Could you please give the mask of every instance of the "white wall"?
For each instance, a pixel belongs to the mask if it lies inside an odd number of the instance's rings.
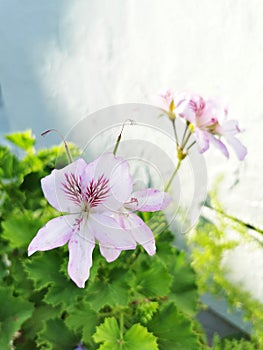
[[[262,100],[263,88],[263,2],[259,0],[183,0],[145,0],[139,1],[105,0],[66,0],[37,2],[33,0],[0,0],[0,81],[4,106],[0,110],[1,131],[33,128],[40,146],[48,144],[48,139],[42,140],[39,135],[42,131],[54,127],[65,133],[77,122],[90,113],[107,106],[129,102],[149,102],[152,95],[164,87],[174,87],[178,89],[190,88],[206,96],[220,95],[229,102],[229,119],[238,119],[246,131],[241,138],[248,148],[249,153],[246,161],[242,165],[233,157],[228,162],[215,150],[207,153],[207,167],[211,185],[218,174],[224,172],[226,179],[221,189],[221,200],[230,214],[263,228],[262,152],[263,146],[263,104]],[[236,181],[236,173],[240,182],[230,191],[231,185]]]

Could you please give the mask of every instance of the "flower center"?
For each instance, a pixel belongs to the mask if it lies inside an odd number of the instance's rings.
[[[91,207],[95,207],[102,203],[104,199],[108,197],[110,188],[109,184],[109,180],[103,175],[101,175],[96,182],[93,178],[85,189],[85,200],[89,205]]]
[[[65,182],[62,182],[63,190],[69,199],[77,205],[82,206],[84,211],[89,211],[90,208],[95,207],[102,203],[109,195],[110,188],[109,184],[109,180],[103,175],[100,176],[96,182],[93,178],[87,186],[83,187],[83,180],[81,176],[77,176],[72,173],[68,174],[65,174]]]

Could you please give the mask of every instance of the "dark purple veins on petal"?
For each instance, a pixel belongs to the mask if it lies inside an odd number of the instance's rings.
[[[95,207],[102,203],[104,199],[108,197],[110,188],[109,184],[109,180],[103,175],[100,176],[96,182],[93,178],[86,187],[83,189],[81,185],[82,179],[80,175],[79,177],[72,173],[69,174],[65,174],[65,181],[66,182],[62,183],[63,189],[68,198],[77,205],[88,204],[88,207]]]
[[[95,207],[100,204],[101,204],[104,199],[108,197],[110,188],[109,184],[109,180],[104,177],[104,175],[101,175],[96,182],[92,179],[86,189],[85,194],[86,199],[90,206],[91,207]]]
[[[81,177],[77,177],[75,174],[71,173],[69,174],[65,174],[65,183],[62,183],[63,189],[66,194],[71,201],[78,205],[80,205],[83,200],[83,197],[81,187]]]

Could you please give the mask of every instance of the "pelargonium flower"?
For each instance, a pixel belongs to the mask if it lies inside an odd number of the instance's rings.
[[[92,254],[96,240],[99,244],[101,254],[109,261],[113,261],[112,251],[119,253],[123,250],[135,249],[136,245],[134,238],[125,231],[112,216],[112,212],[118,212],[129,199],[132,191],[132,179],[130,175],[128,163],[120,157],[116,157],[112,154],[105,154],[88,164],[82,159],[77,160],[60,170],[53,170],[51,174],[41,180],[42,189],[47,200],[55,209],[68,214],[50,220],[44,227],[40,229],[29,245],[28,250],[29,256],[37,251],[50,250],[68,243],[69,253],[68,273],[71,279],[80,287],[84,287],[85,283],[89,276],[89,272],[92,265]]]
[[[235,136],[235,135],[241,132],[237,120],[227,120],[228,109],[218,101],[210,99],[205,101],[201,96],[192,94],[185,97],[178,105],[176,111],[179,116],[191,123],[190,127],[195,135],[196,136],[196,140],[200,148],[200,152],[203,153],[209,148],[210,142],[215,146],[229,159],[229,152],[225,144],[221,140],[222,137],[231,145],[239,160],[243,160],[247,154],[247,150]]]
[[[32,256],[33,252],[53,249],[68,243],[69,253],[68,273],[71,279],[80,287],[84,287],[85,282],[88,278],[92,264],[92,254],[96,241],[99,243],[100,251],[108,262],[114,261],[123,250],[136,249],[136,242],[143,245],[147,252],[152,256],[155,252],[154,236],[146,224],[130,210],[154,211],[163,209],[171,202],[168,194],[152,189],[139,191],[132,194],[132,178],[129,172],[129,166],[127,161],[108,153],[103,155],[88,165],[82,158],[59,170],[53,170],[51,174],[41,180],[42,189],[47,200],[55,209],[68,214],[50,220],[44,227],[40,229],[28,247],[28,254]]]
[[[205,152],[209,147],[210,143],[214,144],[228,159],[229,155],[229,152],[226,146],[221,139],[223,137],[236,153],[239,160],[243,160],[247,154],[247,150],[236,137],[237,134],[241,132],[237,120],[227,120],[227,116],[228,112],[226,107],[218,101],[210,99],[206,100],[199,95],[187,92],[175,92],[169,88],[165,93],[159,95],[159,99],[161,102],[157,104],[161,108],[166,111],[170,119],[174,120],[178,116],[186,120],[189,124],[190,129],[194,134],[201,153]]]

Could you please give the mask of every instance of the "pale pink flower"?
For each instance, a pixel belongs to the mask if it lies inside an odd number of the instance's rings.
[[[51,220],[42,228],[38,232],[28,247],[28,254],[32,256],[33,252],[49,250],[63,245],[68,242],[69,254],[68,272],[71,279],[80,287],[84,287],[85,282],[88,278],[92,264],[92,253],[97,240],[99,244],[101,254],[110,262],[118,258],[122,250],[136,249],[136,242],[143,245],[147,252],[151,255],[155,254],[155,243],[153,234],[150,229],[132,210],[153,211],[164,209],[171,202],[168,194],[152,189],[148,189],[132,193],[132,179],[130,175],[128,162],[111,154],[104,154],[96,160],[88,164],[82,159],[77,160],[64,168],[59,170],[53,170],[51,174],[41,180],[42,189],[46,198],[52,206],[58,210],[68,214]]]
[[[133,237],[126,232],[112,216],[112,212],[118,212],[129,199],[132,191],[132,179],[130,175],[128,163],[120,157],[116,157],[112,154],[105,154],[88,164],[82,159],[77,160],[64,168],[59,170],[53,170],[51,174],[41,180],[42,189],[46,198],[53,207],[60,211],[68,214],[51,220],[42,228],[38,232],[31,242],[28,248],[28,254],[30,255],[37,251],[50,250],[68,243],[69,253],[68,273],[71,279],[80,287],[84,287],[85,282],[88,278],[92,264],[92,254],[96,240],[99,244],[101,253],[108,261],[113,261],[112,251],[117,251],[116,258],[122,250],[135,249],[136,243]]]
[[[236,134],[241,132],[237,120],[227,120],[227,116],[228,112],[226,107],[218,101],[210,99],[211,100],[204,100],[201,96],[193,94],[185,94],[182,99],[177,105],[176,114],[188,121],[190,124],[189,126],[196,138],[197,144],[199,145],[201,154],[209,148],[210,142],[216,147],[229,159],[229,152],[226,146],[222,141],[223,137],[234,150],[239,160],[243,160],[247,154],[247,150],[236,137]]]
[[[156,97],[155,95],[154,104],[163,110],[163,112],[167,114],[171,120],[175,120],[176,116],[178,115],[177,110],[177,109],[184,100],[186,96],[184,92],[177,93],[172,89],[167,89],[166,91],[159,93]]]
[[[189,92],[183,91],[179,92],[172,89],[167,89],[166,91],[159,93],[156,97],[155,95],[154,101],[153,101],[155,105],[163,110],[163,112],[167,114],[171,120],[173,120],[178,116],[180,116],[180,111],[183,110],[184,112],[184,102],[189,100],[190,96]],[[181,104],[183,104],[182,108]]]

